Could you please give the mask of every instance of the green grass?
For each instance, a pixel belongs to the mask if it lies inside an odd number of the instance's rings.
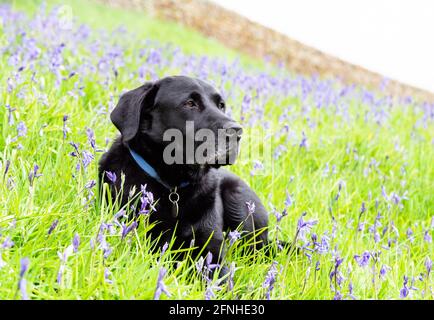
[[[50,0],[45,1],[49,9],[60,4],[68,8],[72,14],[73,19],[86,24],[95,29],[113,30],[121,26],[123,26],[135,34],[137,38],[157,40],[174,44],[179,47],[186,53],[207,55],[213,57],[223,57],[229,60],[239,59],[242,64],[251,67],[264,67],[264,62],[257,60],[228,48],[216,41],[205,37],[197,32],[185,27],[172,22],[159,20],[148,15],[146,11],[137,11],[109,7],[95,1],[89,4],[89,0],[68,0],[62,1]],[[12,2],[15,8],[30,13],[35,12],[41,4],[41,0],[30,0],[26,1],[18,0],[13,0]]]
[[[21,292],[17,290],[21,258],[28,257],[31,265],[25,275],[27,291],[31,299],[153,299],[160,267],[169,269],[164,281],[173,299],[203,299],[207,287],[190,259],[174,263],[176,252],[170,249],[162,256],[150,253],[151,244],[145,235],[149,226],[145,221],[123,240],[118,231],[106,235],[113,252],[105,259],[96,239],[102,222],[112,222],[114,213],[111,204],[99,203],[85,187],[86,183],[97,178],[97,162],[102,153],[92,151],[86,136],[86,128],[93,128],[98,148],[106,149],[106,139],[110,140],[117,134],[107,115],[122,90],[134,88],[140,84],[137,76],[130,77],[145,61],[137,53],[143,46],[163,48],[162,63],[151,66],[157,77],[181,72],[184,64],[172,62],[173,46],[179,47],[185,58],[190,54],[221,58],[229,65],[236,58],[242,62],[228,71],[229,79],[207,66],[207,78],[231,93],[228,98],[234,117],[241,121],[240,105],[245,94],[254,96],[261,87],[260,74],[273,74],[278,79],[295,79],[284,71],[241,55],[178,25],[152,19],[142,13],[110,8],[81,0],[68,2],[78,22],[83,22],[95,29],[113,30],[122,23],[130,32],[110,36],[101,41],[125,47],[123,65],[118,67],[118,77],[110,75],[107,85],[102,71],[75,76],[56,85],[56,78],[47,66],[35,64],[36,82],[32,81],[32,71],[27,66],[10,91],[6,82],[16,74],[16,67],[11,66],[8,58],[14,47],[8,47],[0,59],[0,132],[0,299],[21,298]],[[324,254],[313,252],[311,261],[303,253],[291,256],[285,250],[271,259],[258,254],[252,262],[241,254],[243,243],[237,243],[229,248],[226,263],[236,265],[233,291],[222,285],[215,299],[264,299],[266,289],[262,285],[273,260],[277,261],[278,274],[271,299],[332,299],[335,295],[329,276],[337,255],[345,260],[339,268],[344,278],[340,288],[343,298],[348,298],[350,282],[358,299],[398,299],[404,276],[414,277],[417,290],[411,290],[410,298],[433,299],[433,277],[426,274],[425,260],[434,256],[433,244],[423,239],[425,234],[433,234],[434,182],[434,124],[427,107],[399,104],[389,107],[386,102],[375,106],[358,96],[357,92],[326,107],[316,108],[315,95],[325,93],[317,86],[304,100],[299,91],[286,94],[270,86],[243,116],[247,139],[243,140],[241,157],[231,169],[251,185],[271,212],[273,207],[282,212],[287,192],[294,201],[280,225],[279,238],[290,242],[294,237],[299,217],[306,211],[305,219],[319,221],[312,229],[320,241],[326,234],[330,239],[330,249]],[[70,70],[77,70],[88,58],[96,65],[95,58],[106,54],[109,48],[100,47],[98,54],[90,54],[89,43],[99,37],[94,33],[75,48],[65,47],[62,77],[67,77]],[[70,140],[80,144],[80,149],[94,153],[95,158],[86,169],[76,170],[77,159],[68,154],[73,151]],[[60,283],[57,278],[62,262],[58,255],[71,245],[75,233],[81,238],[78,250],[67,258]],[[353,258],[367,251],[381,253],[376,264],[371,257],[368,267],[360,267]],[[39,7],[39,1],[13,1],[14,8],[32,15]],[[255,79],[255,85],[248,89],[235,78],[238,71]],[[381,214],[378,243],[368,228],[374,225],[377,213]],[[41,175],[30,184],[28,176],[36,163]],[[17,137],[17,124],[22,121],[27,126],[27,135]],[[251,176],[254,160],[262,160],[264,169]],[[276,219],[270,214],[270,239],[276,236]],[[67,139],[63,138],[63,115],[69,115]],[[264,151],[265,157],[254,156],[247,151],[250,147]],[[392,193],[408,197],[396,205],[391,198]],[[378,275],[383,264],[391,268],[382,280]],[[307,135],[309,147],[299,147],[303,131]],[[281,156],[275,159],[272,154],[278,146],[285,146]],[[6,104],[16,109],[10,124]],[[380,124],[375,120],[382,110],[388,116]],[[1,48],[6,43],[4,26],[0,31]],[[43,57],[50,56],[49,44],[41,48]],[[10,238],[15,244],[3,249],[1,243]],[[56,219],[59,224],[49,236],[48,230]],[[192,76],[203,71],[200,67],[192,67]],[[363,231],[357,231],[358,222],[367,223]],[[342,180],[344,185],[337,200],[338,187]],[[406,234],[409,227],[414,232],[411,240]],[[266,139],[259,138],[267,124]],[[382,197],[382,186],[387,191],[388,199]],[[15,43],[19,47],[23,39],[17,36]],[[11,163],[8,173],[4,175],[7,161]],[[37,40],[39,44],[51,41],[47,38]],[[104,278],[105,270],[109,273],[110,283]],[[360,215],[362,201],[367,210]],[[287,135],[283,133],[285,123],[289,126]],[[28,32],[37,38],[35,29]],[[340,83],[331,86],[339,90]],[[299,247],[305,243],[297,239]],[[50,7],[56,1],[47,1]],[[389,227],[382,236],[384,226]]]

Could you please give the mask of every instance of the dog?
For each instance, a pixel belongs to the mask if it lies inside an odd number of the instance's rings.
[[[170,241],[174,235],[176,247],[188,246],[194,241],[195,253],[212,254],[212,264],[221,264],[224,257],[224,233],[236,230],[249,236],[252,241],[255,250],[267,245],[268,214],[261,201],[252,189],[240,178],[221,167],[232,164],[228,159],[237,155],[243,128],[226,114],[226,105],[221,95],[213,86],[202,80],[184,76],[169,76],[156,81],[146,82],[141,86],[122,95],[118,103],[110,115],[112,121],[120,133],[106,153],[101,158],[99,164],[99,179],[111,186],[111,197],[120,197],[121,206],[127,204],[132,189],[139,192],[144,184],[157,201],[149,218],[156,226],[150,231],[152,239],[156,239],[158,247]],[[171,129],[181,133],[183,139],[188,135],[186,123],[194,123],[194,134],[204,129],[209,130],[216,135],[223,133],[230,138],[235,136],[236,147],[204,152],[204,161],[198,163],[194,159],[188,163],[167,163],[164,158],[165,151],[171,143],[163,139],[166,131]],[[108,172],[125,177],[112,182],[107,175]],[[185,147],[185,138],[183,143],[178,143],[173,149]],[[185,159],[189,150],[184,150],[182,155]],[[192,149],[199,147],[196,141]],[[124,192],[119,195],[119,189]]]

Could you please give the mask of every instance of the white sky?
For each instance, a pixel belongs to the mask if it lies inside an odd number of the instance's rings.
[[[353,63],[357,64],[391,78],[434,92],[434,1],[428,0],[284,0],[212,0],[217,3],[262,24],[286,34],[292,38]]]

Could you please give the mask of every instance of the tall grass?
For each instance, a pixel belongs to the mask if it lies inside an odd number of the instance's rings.
[[[73,28],[65,28],[61,10],[52,8],[53,1],[41,7],[39,2],[18,1],[0,8],[0,98],[0,299],[14,299],[28,296],[33,299],[154,299],[159,273],[167,290],[160,299],[262,299],[268,296],[272,299],[433,299],[433,283],[430,265],[434,251],[432,243],[434,197],[434,106],[405,99],[395,99],[357,87],[343,85],[337,80],[302,77],[262,62],[243,57],[191,31],[172,24],[154,20],[143,14],[109,8],[80,0],[68,3],[73,13]],[[122,91],[138,87],[142,82],[173,74],[185,74],[206,79],[220,89],[227,98],[230,114],[242,123],[249,139],[242,143],[241,157],[231,170],[247,181],[263,201],[270,213],[270,238],[291,241],[297,232],[298,255],[289,255],[288,250],[278,251],[274,259],[257,254],[253,260],[243,256],[241,240],[229,245],[225,264],[232,267],[231,280],[222,284],[216,279],[205,279],[196,269],[199,262],[188,259],[175,262],[177,253],[169,247],[164,253],[151,253],[145,220],[123,238],[114,216],[117,210],[113,205],[97,201],[97,161],[117,134],[108,116]],[[255,156],[248,150],[260,150]]]

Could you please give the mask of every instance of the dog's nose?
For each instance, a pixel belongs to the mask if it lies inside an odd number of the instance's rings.
[[[225,133],[227,137],[231,138],[235,136],[236,136],[238,140],[240,139],[243,132],[243,131],[242,127],[238,124],[234,123],[230,123],[232,124],[225,126]]]

